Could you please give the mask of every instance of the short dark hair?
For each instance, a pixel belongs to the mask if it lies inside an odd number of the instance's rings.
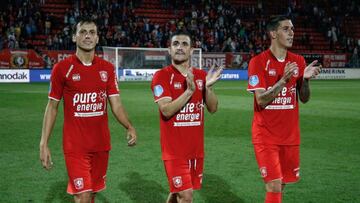
[[[76,34],[77,30],[77,26],[80,25],[80,26],[84,24],[91,24],[91,23],[95,24],[97,31],[98,29],[98,28],[97,24],[95,20],[89,16],[80,16],[82,17],[78,17],[75,24],[73,25],[72,29],[72,33],[75,34]]]
[[[287,16],[283,15],[279,15],[277,16],[271,17],[267,24],[266,28],[267,32],[273,31],[277,29],[279,26],[281,21],[288,20],[292,20]]]
[[[171,41],[174,36],[183,35],[188,36],[190,39],[190,46],[192,44],[192,40],[191,35],[189,32],[181,30],[177,31],[175,31],[175,32],[171,34],[170,39],[170,43]]]

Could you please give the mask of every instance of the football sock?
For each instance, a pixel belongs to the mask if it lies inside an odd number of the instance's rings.
[[[276,193],[274,192],[267,192],[266,195],[265,199],[265,203],[281,203],[282,199],[282,193],[280,192]]]

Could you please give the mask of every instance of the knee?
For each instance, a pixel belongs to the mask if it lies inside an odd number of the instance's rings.
[[[267,183],[266,184],[266,188],[267,192],[272,192],[277,193],[282,192],[282,182],[279,178],[279,180],[274,180]]]
[[[86,203],[91,202],[92,196],[91,192],[85,192],[83,193],[82,193],[74,195],[75,202],[78,203]]]
[[[180,192],[178,194],[178,202],[191,203],[193,198],[193,191],[191,190],[188,190]]]

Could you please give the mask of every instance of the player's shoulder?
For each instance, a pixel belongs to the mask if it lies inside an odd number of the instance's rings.
[[[253,65],[265,63],[271,58],[269,54],[269,50],[265,50],[267,51],[264,51],[252,57],[249,62],[249,67],[253,66]]]
[[[100,57],[95,55],[94,58],[98,64],[102,67],[106,68],[110,68],[113,69],[113,64],[106,60]]]
[[[251,60],[256,61],[264,61],[268,59],[270,58],[268,57],[272,57],[271,56],[269,48],[268,50],[263,51],[251,58]]]
[[[64,65],[71,64],[74,59],[73,60],[74,56],[75,55],[71,55],[67,57],[60,61],[55,64],[56,65],[61,65],[59,66]]]
[[[173,73],[173,69],[172,69],[171,65],[167,66],[166,66],[162,68],[157,71],[156,71],[154,75],[159,76],[163,76],[168,75],[172,73]]]
[[[64,59],[60,61],[53,65],[55,66],[52,68],[58,71],[67,70],[73,63],[73,59],[74,55],[71,55],[69,56]]]
[[[304,57],[302,55],[294,53],[295,52],[288,51],[287,54],[289,59],[292,60],[304,60]]]
[[[152,79],[152,85],[153,85],[160,82],[164,80],[166,80],[166,75],[169,75],[166,70],[166,67],[165,67],[163,68],[162,68],[155,72]]]

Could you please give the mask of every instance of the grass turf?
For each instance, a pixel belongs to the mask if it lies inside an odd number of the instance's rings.
[[[301,182],[287,186],[283,198],[284,202],[325,202],[360,202],[360,152],[359,148],[360,144],[360,80],[330,80],[328,81],[311,81],[312,97],[309,103],[300,106],[302,140],[301,151]],[[62,127],[63,113],[61,105],[50,143],[51,150],[55,166],[49,173],[41,168],[39,158],[39,142],[43,115],[47,99],[48,84],[0,84],[0,121],[1,125],[0,138],[0,169],[1,173],[0,202],[72,202],[72,197],[66,194],[67,177],[62,152]],[[252,148],[250,129],[252,117],[252,95],[246,92],[246,81],[220,81],[215,88],[219,101],[219,108],[217,113],[213,115],[206,114],[205,133],[205,165],[203,189],[194,193],[194,202],[224,203],[262,202],[265,194],[263,183],[258,171]],[[126,147],[125,132],[109,112],[109,119],[112,136],[112,146],[107,177],[107,189],[98,194],[97,202],[165,202],[168,192],[168,186],[160,156],[158,111],[153,99],[148,82],[120,82],[121,98],[139,135],[138,145],[134,148]]]

